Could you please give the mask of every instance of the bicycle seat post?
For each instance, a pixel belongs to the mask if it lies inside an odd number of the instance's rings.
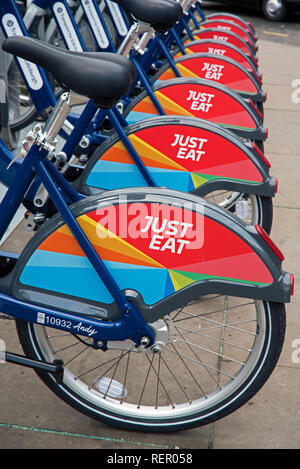
[[[84,102],[86,98],[79,96],[78,94],[67,91],[62,94],[59,98],[51,113],[46,122],[43,128],[40,124],[36,125],[33,131],[36,135],[37,143],[52,152],[56,143],[56,138],[59,132],[63,126],[72,106],[77,105],[82,102]],[[28,132],[32,135],[32,131]]]
[[[182,0],[178,1],[178,2],[182,8],[182,9],[184,13],[184,14],[188,14],[188,11],[191,6],[194,2],[194,0]]]
[[[63,124],[69,113],[70,109],[70,92],[66,92],[61,95],[56,104],[53,110],[45,124],[42,132],[43,132],[44,139],[50,143],[55,141],[55,139],[63,125]]]
[[[131,50],[136,50],[140,53],[143,53],[149,41],[155,34],[154,30],[150,24],[143,22],[139,20],[132,25],[123,42],[118,50],[118,54],[123,56],[129,58]],[[139,37],[142,33],[143,37],[139,40]]]

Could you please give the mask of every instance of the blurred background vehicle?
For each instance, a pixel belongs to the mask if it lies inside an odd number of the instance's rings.
[[[294,12],[300,12],[300,0],[243,0],[243,7],[256,8],[260,8],[267,19],[273,21],[281,21],[286,19],[290,15]],[[217,1],[220,5],[224,6],[224,4],[230,4],[232,5],[237,4],[241,5],[240,0],[225,0],[221,1]],[[205,7],[205,3],[211,3],[203,1],[203,7]],[[209,0],[215,2],[218,0]]]

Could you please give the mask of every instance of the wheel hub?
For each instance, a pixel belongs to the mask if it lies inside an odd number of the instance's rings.
[[[275,16],[281,11],[282,7],[282,1],[280,0],[270,0],[267,4],[266,8],[268,13],[273,16]]]
[[[154,344],[150,347],[148,347],[149,341],[145,336],[141,338],[140,346],[138,347],[135,346],[134,342],[129,339],[122,341],[107,341],[107,349],[114,349],[130,351],[134,351],[148,353],[156,353],[161,351],[165,347],[168,342],[168,325],[166,321],[162,319],[160,319],[152,323],[149,323],[149,326],[153,331],[155,338]]]

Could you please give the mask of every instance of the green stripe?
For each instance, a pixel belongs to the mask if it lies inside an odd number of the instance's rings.
[[[208,280],[212,279],[229,281],[239,283],[255,285],[269,285],[269,283],[262,282],[258,282],[247,280],[236,279],[232,278],[224,277],[217,276],[205,274],[183,271],[172,269],[173,272],[177,273],[189,278],[195,282],[197,282],[203,280]]]
[[[262,182],[258,182],[242,179],[225,177],[223,176],[210,175],[199,173],[194,173],[208,180],[208,181],[213,180],[225,180],[243,182],[253,184],[259,184]]]
[[[32,427],[20,425],[0,423],[0,428],[21,430],[24,431],[31,431],[41,433],[52,434],[62,436],[82,438],[86,439],[106,441],[124,444],[129,444],[139,446],[145,446],[157,448],[162,448],[169,449],[174,447],[162,445],[158,445],[154,443],[150,443],[135,441],[130,441],[122,439],[112,438],[103,437],[95,435],[89,435],[77,433],[73,433],[53,430],[36,427]]]
[[[218,125],[228,128],[238,129],[251,131],[253,130],[257,130],[255,129],[239,126],[231,125],[226,124],[218,123]]]

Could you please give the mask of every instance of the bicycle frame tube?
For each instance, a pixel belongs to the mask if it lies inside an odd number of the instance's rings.
[[[127,150],[135,162],[138,168],[145,180],[148,185],[152,187],[156,187],[157,186],[152,177],[147,167],[146,167],[137,153],[135,149],[126,135],[121,124],[116,116],[112,110],[108,110],[107,113],[117,133],[124,145]]]
[[[188,13],[188,14],[190,18],[193,22],[195,27],[198,28],[200,27],[200,25],[194,14],[194,10],[193,12],[191,8]]]
[[[134,315],[128,314],[118,320],[112,321],[103,321],[75,314],[71,314],[38,305],[34,305],[14,298],[0,292],[0,307],[2,312],[16,318],[22,319],[34,323],[43,324],[56,329],[66,331],[66,326],[62,325],[67,323],[67,330],[75,331],[77,335],[81,335],[87,337],[92,337],[94,341],[94,346],[99,348],[105,346],[105,342],[113,340],[118,341],[130,338],[139,345],[141,337],[145,336],[150,339],[149,346],[153,344],[154,341],[152,329],[141,319],[140,324]]]
[[[38,7],[45,10],[47,8],[48,4],[47,0],[33,0],[33,2],[32,3],[36,5]]]
[[[98,47],[101,51],[116,52],[116,50],[111,38],[108,30],[104,20],[103,19],[97,3],[95,0],[80,0],[80,2],[86,18],[89,24],[95,40],[96,40]]]
[[[20,164],[18,161],[15,161],[13,165],[10,166],[15,156],[7,147],[0,138],[0,182],[6,186],[10,186],[16,178],[17,170]]]
[[[107,328],[107,323],[103,323],[103,329],[101,321],[97,322],[98,338],[102,340],[119,340],[131,337],[138,342],[141,335],[145,335],[151,339],[150,344],[153,343],[153,332],[132,304],[128,302],[125,296],[98,255],[75,218],[62,193],[67,193],[73,200],[79,200],[84,197],[73,190],[65,180],[61,186],[62,177],[47,159],[48,151],[33,145],[22,165],[18,170],[17,177],[8,190],[0,206],[0,239],[1,239],[20,205],[28,188],[36,175],[47,190],[50,197],[69,228],[99,276],[104,283],[121,310],[123,317],[120,321],[110,324]],[[16,300],[0,293],[1,311],[26,320],[37,322],[36,307]],[[70,316],[56,311],[55,312],[45,309],[46,313],[56,318],[62,318],[71,320]],[[73,320],[87,322],[86,318],[80,318],[75,314]],[[39,313],[43,312],[44,308],[38,307]]]
[[[108,9],[110,13],[111,18],[113,21],[117,31],[120,39],[123,40],[126,36],[128,32],[129,28],[129,25],[124,13],[119,5],[110,0],[104,0],[104,2]]]
[[[58,0],[48,0],[47,3],[55,20],[57,26],[62,37],[66,47],[70,50],[80,52],[86,51],[86,47],[77,27],[76,23],[69,6],[65,0],[56,1]]]
[[[32,99],[36,108],[41,115],[46,110],[54,106],[56,102],[56,99],[52,91],[45,73],[42,68],[25,60],[16,58],[17,63]],[[0,0],[0,7],[1,27],[5,36],[8,37],[18,35],[29,36],[21,16],[14,0]]]
[[[135,57],[131,56],[131,60],[135,66],[136,69],[139,77],[141,81],[151,100],[155,106],[160,115],[164,115],[166,114],[164,110],[155,95],[152,88],[151,84],[147,75],[139,64]]]
[[[93,124],[91,122],[98,110],[92,100],[90,100],[82,112],[79,118],[76,118],[76,122],[73,129],[71,133],[68,137],[61,151],[67,155],[68,160],[70,159],[80,141],[81,141],[83,135],[88,131],[88,127]]]
[[[18,209],[21,204],[24,197],[28,189],[34,178],[35,174],[33,168],[31,167],[30,160],[25,160],[22,164],[18,166],[18,170],[14,170],[14,177],[0,205],[0,240],[1,240]],[[14,167],[12,165],[11,169]],[[2,172],[1,177],[2,179]]]
[[[203,23],[206,19],[206,17],[200,5],[201,5],[198,0],[197,2],[196,0],[195,9],[199,14],[201,16]]]
[[[86,51],[86,46],[81,35],[77,24],[68,3],[64,0],[46,0],[44,1],[50,9],[66,46],[69,50],[76,51]],[[81,7],[84,13],[84,15],[89,25],[94,38],[100,51],[116,52],[115,48],[110,36],[106,25],[102,17],[101,13],[95,0],[80,0]]]
[[[26,10],[26,11],[23,17],[23,21],[27,30],[29,30],[36,16],[45,16],[47,12],[47,5],[45,1],[43,0],[33,0]]]

